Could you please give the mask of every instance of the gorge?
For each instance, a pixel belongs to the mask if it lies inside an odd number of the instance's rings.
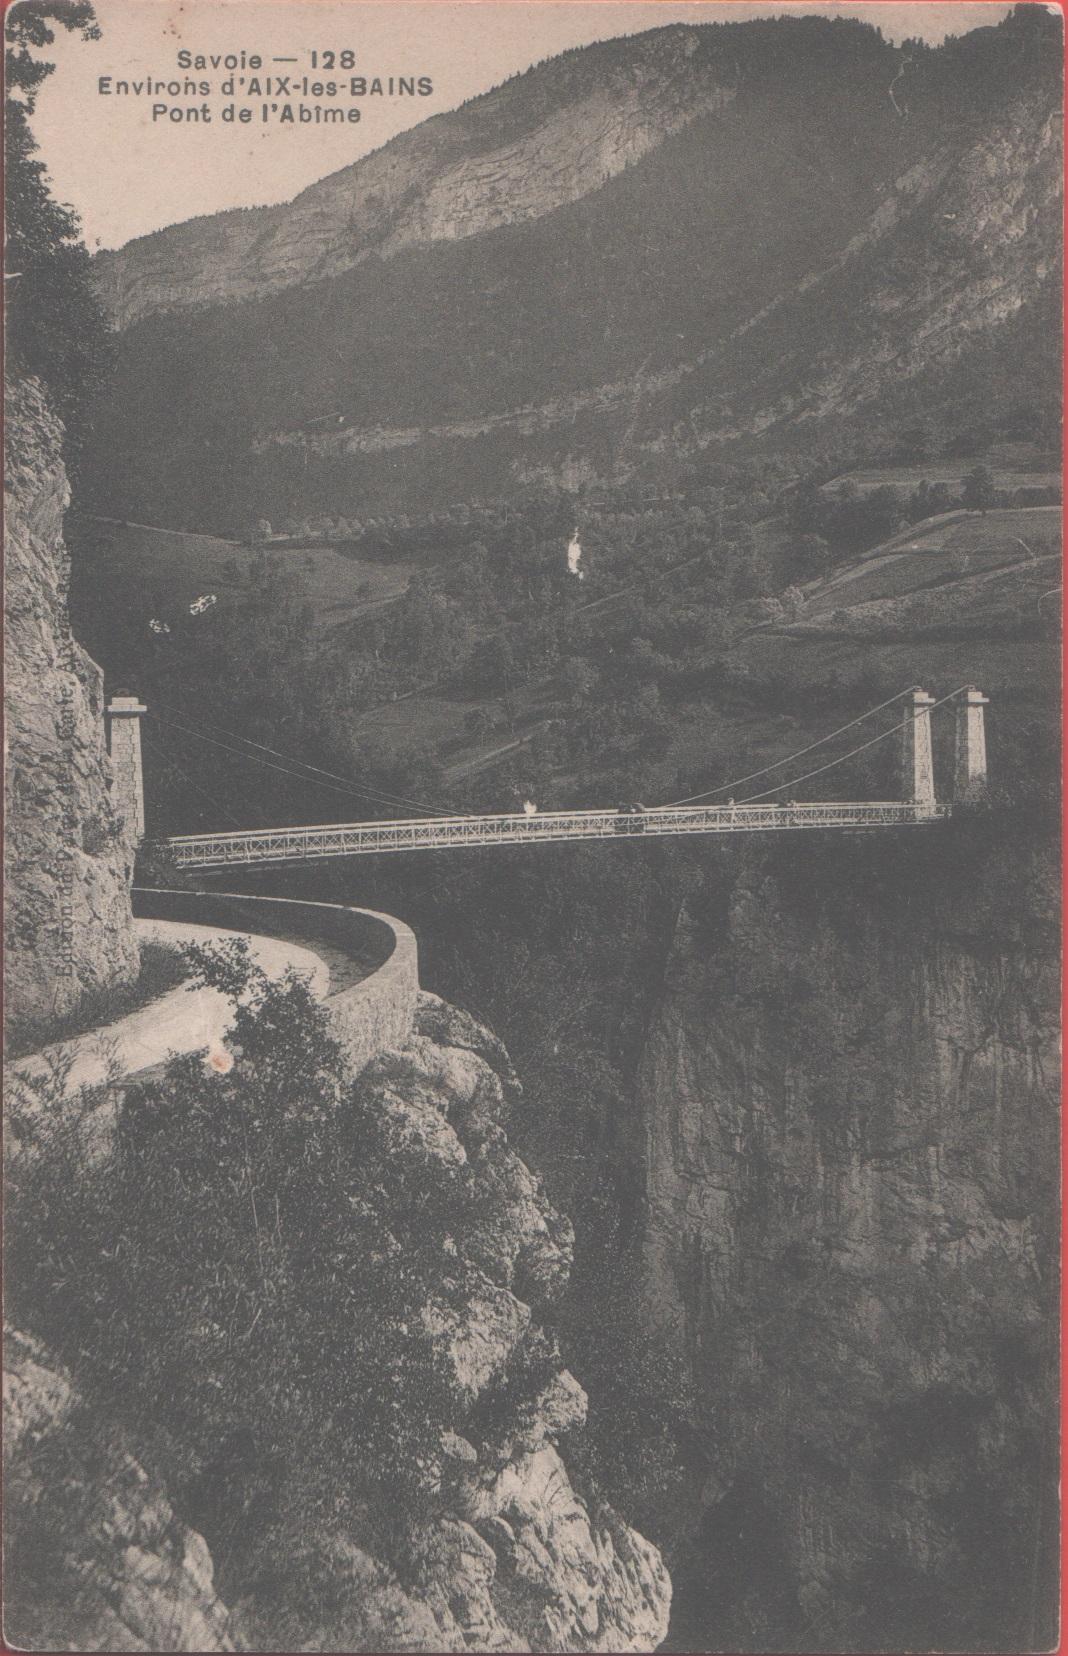
[[[517,852],[498,870],[483,853],[469,883],[428,869],[404,881],[405,910],[419,930],[428,971],[449,997],[480,1008],[509,1043],[529,1090],[517,1142],[577,1224],[577,1268],[560,1318],[570,1365],[589,1388],[596,1474],[666,1551],[676,1588],[669,1649],[904,1649],[927,1637],[963,1650],[987,1636],[1037,1649],[1047,1639],[1056,1512],[1053,1435],[1057,1102],[1057,923],[1048,829],[1001,812],[953,822],[939,846],[849,844],[740,850],[566,849],[547,873]],[[305,874],[307,889],[339,891],[341,875]],[[347,873],[344,889],[358,895],[364,877]]]

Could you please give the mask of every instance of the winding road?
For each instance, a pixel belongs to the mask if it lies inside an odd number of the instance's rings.
[[[233,1017],[229,998],[216,989],[179,986],[142,1008],[112,1023],[50,1046],[9,1066],[7,1086],[23,1085],[31,1097],[41,1081],[63,1073],[63,1097],[69,1097],[81,1089],[136,1075],[178,1054],[221,1051],[223,1037]],[[313,990],[322,999],[330,990],[330,969],[326,961],[310,947],[286,940],[204,925],[156,920],[136,920],[138,939],[177,949],[188,943],[209,943],[242,936],[249,944],[251,959],[272,978],[281,978],[289,968],[308,976]]]

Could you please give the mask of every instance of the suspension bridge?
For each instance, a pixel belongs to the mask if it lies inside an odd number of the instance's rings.
[[[951,815],[952,803],[938,801],[935,793],[931,713],[949,703],[955,711],[954,800],[973,799],[985,792],[987,771],[984,711],[988,699],[972,686],[962,686],[937,699],[913,685],[835,730],[755,772],[667,805],[466,815],[388,795],[241,737],[243,748],[183,725],[175,726],[274,770],[327,786],[343,781],[344,789],[388,808],[418,807],[427,814],[363,821],[229,830],[167,837],[154,842],[179,869],[299,862],[325,858],[422,850],[655,836],[819,830],[862,832],[901,827],[928,827]],[[896,735],[900,735],[901,799],[796,802],[793,791]],[[116,695],[107,706],[117,806],[134,826],[139,843],[145,830],[140,721],[149,710],[133,696]],[[832,759],[737,801],[733,792],[775,772],[790,769],[847,732],[860,727],[897,703],[905,703],[904,718]]]

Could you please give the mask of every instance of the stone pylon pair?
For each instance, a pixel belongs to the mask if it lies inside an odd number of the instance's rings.
[[[954,697],[956,721],[955,736],[954,797],[956,801],[974,801],[983,798],[987,785],[987,766],[984,711],[989,699],[973,687],[966,687]],[[902,774],[904,798],[922,808],[933,807],[936,801],[930,712],[936,700],[925,691],[916,689],[906,703],[906,720],[902,729]]]

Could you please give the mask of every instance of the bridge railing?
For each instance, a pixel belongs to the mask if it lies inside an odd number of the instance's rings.
[[[432,849],[626,837],[743,832],[774,832],[808,829],[869,829],[929,824],[949,814],[949,806],[896,802],[842,802],[838,803],[725,805],[622,811],[584,811],[432,818],[340,824],[329,824],[172,837],[160,842],[178,867],[211,867]]]

